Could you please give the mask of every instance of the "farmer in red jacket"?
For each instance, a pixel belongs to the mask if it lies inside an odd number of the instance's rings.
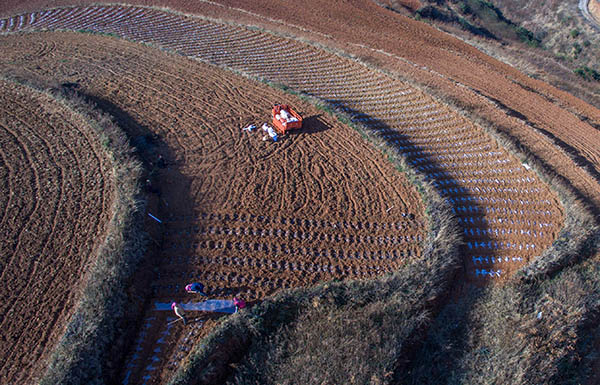
[[[246,307],[246,304],[242,297],[239,295],[238,295],[233,298],[233,302],[235,307],[235,312],[238,312],[239,309],[242,309]]]

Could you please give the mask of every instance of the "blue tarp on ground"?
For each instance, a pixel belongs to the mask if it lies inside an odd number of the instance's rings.
[[[227,313],[235,313],[235,307],[232,300],[207,300],[202,302],[198,302],[180,303],[184,310],[188,311],[205,311]],[[171,302],[165,303],[155,302],[155,310],[159,310],[172,311],[171,306]]]

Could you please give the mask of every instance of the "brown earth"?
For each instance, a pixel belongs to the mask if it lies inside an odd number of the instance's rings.
[[[312,0],[301,8],[292,3],[283,3],[266,0],[249,2],[241,1],[182,1],[154,0],[150,1],[133,1],[133,4],[167,6],[185,12],[200,14],[233,22],[259,26],[305,38],[351,53],[368,62],[391,71],[397,75],[426,85],[491,121],[543,159],[555,171],[570,181],[584,199],[596,206],[600,205],[600,158],[597,144],[600,139],[600,110],[541,81],[527,77],[515,69],[490,57],[461,41],[424,24],[387,10],[368,0],[340,1]],[[62,5],[91,3],[86,1],[33,1],[22,4],[14,0],[9,0],[0,10],[5,15]]]
[[[449,198],[464,228],[465,248],[465,265],[469,278],[505,278],[547,247],[555,237],[562,219],[558,202],[536,178],[478,127],[409,85],[349,60],[308,45],[248,29],[188,18],[156,10],[130,7],[58,8],[45,14],[26,17],[37,28],[66,28],[116,34],[129,39],[150,43],[278,83],[282,83],[320,98],[351,115],[353,121],[366,125],[391,146],[396,148],[437,185],[441,194]],[[278,52],[286,46],[288,60],[283,61],[271,52]],[[135,20],[136,29],[132,29],[129,20]],[[106,23],[113,19],[120,19],[120,23]]]
[[[151,189],[159,190],[161,206],[152,214],[165,221],[151,303],[190,299],[183,294],[183,286],[194,279],[203,282],[212,298],[228,298],[242,291],[248,300],[260,299],[280,288],[309,285],[321,280],[335,278],[372,278],[393,270],[406,258],[421,253],[420,243],[424,235],[423,207],[418,194],[378,151],[365,144],[358,133],[325,116],[309,104],[271,88],[190,60],[124,41],[80,34],[45,33],[20,36],[8,36],[0,39],[3,53],[0,70],[30,78],[79,84],[78,89],[116,117],[150,163],[156,176]],[[150,374],[154,384],[177,366],[198,336],[204,335],[214,323],[211,316],[203,316],[186,329],[177,324],[168,328],[169,312],[156,312],[149,308],[137,346],[142,350],[129,358],[128,382],[139,383]],[[258,125],[269,120],[271,104],[285,101],[299,107],[305,118],[305,127],[276,143],[262,140],[264,132],[245,133],[239,129],[251,123]],[[153,352],[158,347],[164,348],[158,355]]]
[[[598,125],[598,110],[540,82],[525,77],[509,67],[488,58],[466,45],[418,23],[369,5],[360,3],[337,3],[319,16],[307,15],[304,8],[295,9],[294,18],[303,20],[303,28],[280,20],[293,20],[288,15],[293,13],[286,5],[270,6],[266,3],[257,2],[261,9],[251,9],[254,14],[236,9],[203,3],[202,10],[205,14],[237,21],[265,25],[276,30],[289,32],[361,55],[363,59],[446,92],[495,122],[501,124],[505,130],[518,138],[563,175],[570,179],[583,197],[596,203],[598,195],[596,172],[597,156],[593,143],[595,132],[593,125]],[[505,192],[499,196],[493,194],[478,197],[471,194],[451,194],[452,199],[481,198],[478,204],[464,206],[456,200],[455,209],[467,208],[470,213],[486,207],[497,207],[482,199],[504,199],[505,205],[515,194]],[[353,103],[349,100],[362,95],[354,91],[343,103],[384,121],[389,111],[368,107],[366,100]],[[547,199],[554,228],[541,241],[540,245],[547,245],[553,239],[562,219],[554,197],[550,194]],[[469,234],[468,230],[494,230],[487,219],[482,221],[489,226],[464,226],[467,239],[487,243],[499,240],[490,234]],[[425,165],[438,165],[436,172],[469,172],[472,177],[481,170],[481,164],[473,164],[474,168],[453,170],[439,169],[439,159],[429,159]],[[504,239],[516,240],[520,245],[528,238],[522,235],[528,228],[517,228],[514,233],[507,227],[508,233]],[[344,62],[345,82],[351,83],[361,71]],[[415,104],[433,112],[436,116],[442,116],[447,112],[429,107],[432,101],[419,97]],[[413,150],[439,155],[439,147],[431,148],[421,145]],[[514,173],[519,162],[511,158],[503,172]],[[478,145],[494,150],[493,143],[483,135]],[[467,261],[472,257],[496,257],[496,253],[475,254],[467,254]],[[457,188],[468,188],[469,182],[456,184],[455,175],[450,179]],[[317,78],[329,86],[340,80],[336,79]],[[215,54],[214,62],[227,64],[227,59]],[[434,180],[448,181],[448,175],[433,175]],[[460,121],[452,116],[449,125],[455,129]],[[300,81],[291,74],[281,79],[288,81]],[[327,9],[324,3],[314,1],[316,8]],[[492,167],[484,171],[489,175],[499,172]],[[164,37],[176,44],[182,39],[171,39],[165,33]],[[572,152],[575,162],[565,155],[565,151]],[[320,75],[326,76],[327,68],[322,66]],[[494,160],[503,160],[503,155],[494,155]],[[589,167],[588,173],[580,168],[582,164]],[[461,219],[474,217],[463,212]],[[280,21],[259,16],[259,12]],[[185,53],[185,48],[176,46],[172,47]],[[340,64],[333,59],[327,58],[328,63]],[[405,89],[406,85],[399,82],[398,89]],[[470,133],[478,136],[483,134],[475,130]],[[528,252],[526,259],[538,253]],[[362,86],[375,84],[362,81]],[[407,101],[399,101],[397,106],[402,106]],[[371,96],[376,97],[379,92],[373,92]],[[254,3],[244,5],[253,8]],[[321,96],[332,96],[322,92]]]
[[[299,7],[292,3],[271,2],[267,0],[249,2],[229,1],[184,1],[154,0],[150,1],[133,1],[133,4],[167,6],[185,12],[201,14],[237,23],[256,25],[306,38],[356,55],[366,61],[434,89],[499,126],[501,130],[516,138],[544,161],[556,172],[570,181],[584,200],[590,201],[596,207],[600,202],[600,170],[598,148],[600,120],[600,110],[541,81],[530,78],[509,66],[489,57],[463,42],[424,24],[387,10],[368,0],[338,1],[311,0],[309,4]],[[7,15],[61,5],[90,3],[86,1],[32,1],[22,4],[15,0],[10,0],[0,6],[0,13]]]
[[[465,251],[465,264],[472,277],[492,277],[507,276],[542,251],[554,239],[562,221],[562,213],[556,199],[542,183],[481,130],[443,106],[404,83],[370,70],[354,62],[293,41],[289,41],[255,31],[187,19],[151,10],[115,7],[84,10],[60,10],[15,19],[11,24],[21,27],[31,23],[37,27],[85,29],[109,28],[104,31],[172,48],[184,53],[285,83],[330,101],[351,113],[355,119],[380,132],[385,139],[407,155],[417,167],[430,176],[453,204],[463,226],[468,247]],[[310,241],[347,242],[351,254],[358,252],[368,259],[386,258],[364,253],[371,243],[387,244],[393,235],[384,235],[376,241],[360,234],[367,226],[356,223],[352,226],[359,233],[345,240],[331,234],[298,232],[298,222],[289,227],[290,217],[274,217],[261,210],[248,219],[227,206],[232,200],[223,198],[231,185],[218,177],[207,178],[209,182],[189,181],[179,175],[171,176],[159,170],[163,182],[170,178],[185,183],[167,195],[182,197],[181,188],[195,191],[210,186],[201,194],[195,192],[191,200],[209,206],[186,216],[165,217],[171,221],[165,242],[166,252],[185,253],[176,257],[168,256],[176,267],[157,276],[156,291],[178,295],[185,280],[197,277],[218,288],[215,294],[231,294],[231,282],[238,284],[250,298],[260,298],[278,288],[312,283],[321,278],[334,275],[364,277],[375,276],[389,265],[389,260],[367,272],[352,267],[337,269],[333,263],[296,265],[265,258],[257,262],[223,255],[223,249],[272,254],[293,253],[305,258],[312,255],[340,258],[340,250],[305,247]],[[140,86],[154,90],[165,81],[142,75],[148,68],[138,67],[144,71],[134,85],[102,86],[111,90],[107,95],[90,95],[123,120],[137,122],[152,132],[156,124],[150,122],[170,116],[173,123],[185,127],[194,127],[201,118],[190,119],[191,114],[177,112],[182,103],[167,103],[166,111],[161,109],[155,118],[150,118],[146,96],[115,104],[114,97],[131,98]],[[194,153],[205,148],[202,141],[188,148],[180,143],[188,138],[188,133],[171,134],[180,148],[166,147],[168,163],[180,164],[179,157],[189,158],[201,165],[212,159],[213,151],[201,156]],[[156,343],[140,341],[146,353],[131,375],[156,379],[147,372],[157,370],[146,363],[156,360],[172,368],[185,355],[185,351],[173,353],[168,363],[150,354],[161,338],[155,338]],[[22,52],[28,44],[13,42],[6,52],[18,52],[17,57],[8,58],[6,71],[33,72],[35,77],[52,77],[54,69],[42,76],[41,69],[23,67],[27,57]],[[56,67],[56,41],[38,41],[39,61],[48,59]],[[296,284],[294,274],[285,273],[278,281],[268,280],[266,266],[283,270],[304,271],[308,278]],[[164,318],[149,314],[146,323],[154,336],[161,332],[170,335],[170,328],[162,329]],[[265,245],[255,238],[281,235],[299,247]],[[63,82],[81,83],[79,76],[92,66],[88,63],[81,68],[64,72]],[[276,46],[284,46],[294,53],[294,60],[282,62],[271,54]],[[324,228],[342,226],[333,220],[328,222],[304,223],[299,227],[314,226]],[[163,203],[170,210],[190,210],[190,203],[177,208],[169,197]],[[373,221],[398,214],[379,207]],[[361,211],[346,204],[334,208],[333,213],[350,210],[350,216]],[[284,195],[276,197],[278,215],[289,203]],[[189,249],[210,253],[208,258],[195,258],[185,254]],[[216,160],[228,159],[232,154],[221,154],[225,145],[217,143]],[[148,133],[135,127],[130,129],[130,134],[144,139]],[[257,271],[256,275],[239,275],[235,266]],[[232,227],[237,222],[254,222],[259,228]],[[195,265],[214,265],[214,271],[193,271]],[[234,202],[245,200],[240,188],[234,188]],[[139,66],[124,63],[136,55],[117,58],[117,65]],[[200,330],[191,329],[184,338],[189,343]],[[135,22],[105,23],[115,18],[130,20],[135,16]],[[222,175],[232,175],[238,167],[221,169]],[[282,225],[268,230],[261,226],[275,221]],[[248,121],[227,120],[239,128]],[[141,110],[133,115],[127,110],[141,104]],[[220,287],[211,282],[224,280],[230,284]],[[157,297],[166,302],[168,297],[157,293]],[[319,207],[312,214],[328,212]],[[314,201],[325,202],[322,193]],[[382,203],[384,194],[374,200]],[[165,76],[173,72],[165,70],[161,74]],[[241,207],[250,211],[256,206]],[[188,96],[177,101],[195,99]],[[193,223],[198,218],[203,226]],[[375,228],[369,224],[368,234]],[[297,186],[285,191],[297,191]],[[294,213],[306,208],[294,208]],[[107,53],[103,60],[111,60]]]
[[[113,194],[111,163],[102,149],[97,136],[85,121],[49,96],[12,82],[0,79],[0,187],[0,226],[2,233],[0,240],[0,377],[2,384],[30,384],[45,366],[45,360],[60,337],[78,299],[87,269],[92,262],[95,251],[104,238],[111,209]]]

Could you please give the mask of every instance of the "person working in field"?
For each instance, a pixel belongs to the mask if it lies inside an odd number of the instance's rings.
[[[242,309],[246,307],[246,303],[240,295],[238,295],[233,298],[233,303],[235,307],[235,312],[237,313],[239,309]]]
[[[183,320],[184,325],[188,324],[187,323],[187,320],[185,314],[185,312],[182,306],[176,302],[173,302],[171,306],[171,307],[174,312],[176,316]]]
[[[194,294],[199,294],[203,296],[207,296],[207,295],[204,291],[204,285],[200,283],[196,282],[186,285],[185,288],[186,292]]]

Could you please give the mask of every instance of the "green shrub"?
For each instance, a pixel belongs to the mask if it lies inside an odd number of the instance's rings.
[[[541,46],[541,42],[537,37],[536,38],[532,32],[521,26],[517,27],[516,27],[515,31],[519,39],[523,42],[533,47],[539,47]]]
[[[582,48],[580,44],[576,42],[574,42],[572,48],[573,55],[576,59],[581,52],[582,52]]]
[[[464,2],[460,2],[458,5],[460,12],[464,14],[471,14],[472,12],[472,10],[469,5]]]
[[[582,33],[577,29],[572,29],[569,34],[571,38],[576,38]]]
[[[600,81],[600,72],[599,72],[592,68],[586,66],[582,66],[575,69],[574,72],[576,74],[582,78],[588,81]]]
[[[416,13],[419,17],[424,18],[446,22],[450,22],[454,20],[452,16],[446,12],[442,11],[438,8],[434,6],[427,5],[417,10]]]

